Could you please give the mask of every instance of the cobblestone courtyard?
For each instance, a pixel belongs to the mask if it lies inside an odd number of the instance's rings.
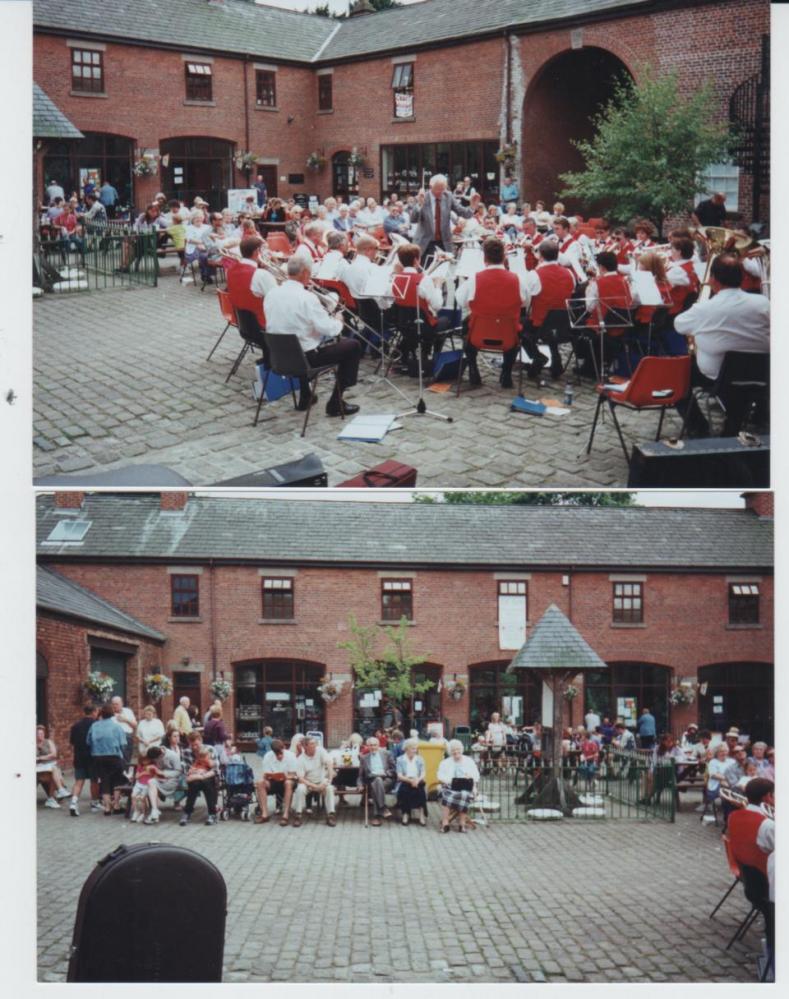
[[[674,823],[629,821],[492,824],[461,838],[439,835],[436,805],[427,829],[390,824],[365,830],[358,807],[342,808],[336,829],[311,819],[300,829],[248,825],[235,819],[208,829],[200,804],[190,826],[182,829],[169,809],[158,827],[146,827],[88,812],[85,802],[79,819],[43,808],[39,791],[38,824],[39,979],[52,982],[64,981],[79,890],[97,860],[122,843],[157,841],[182,845],[205,855],[219,867],[229,886],[224,981],[415,982],[614,982],[755,981],[759,934],[753,930],[727,953],[724,946],[748,908],[740,890],[733,892],[713,921],[707,916],[731,882],[717,829],[701,825],[689,802]]]
[[[495,487],[586,487],[626,485],[627,467],[610,419],[599,429],[591,456],[584,454],[596,398],[589,381],[577,387],[570,415],[537,417],[509,411],[514,391],[500,389],[496,371],[483,372],[484,387],[470,391],[466,382],[461,397],[425,392],[429,408],[455,417],[451,424],[429,418],[408,418],[380,444],[338,442],[339,422],[323,415],[331,379],[327,379],[304,440],[299,438],[302,415],[294,412],[289,396],[270,406],[256,429],[251,426],[255,407],[252,397],[253,364],[248,358],[228,385],[224,381],[241,343],[237,332],[231,329],[209,363],[205,359],[223,327],[214,290],[181,285],[172,274],[163,277],[158,288],[46,296],[34,303],[34,474],[38,476],[141,463],[166,464],[196,485],[205,485],[316,452],[322,459],[332,485],[390,457],[417,466],[420,486]],[[373,362],[364,361],[359,385],[348,395],[367,413],[399,412],[408,407],[401,396],[373,376]],[[620,419],[630,441],[651,439],[658,415],[622,412]],[[527,389],[526,397],[562,399],[564,384],[554,384],[545,390]],[[395,375],[396,383],[415,399],[415,380]],[[666,421],[667,430],[680,428],[674,415]]]

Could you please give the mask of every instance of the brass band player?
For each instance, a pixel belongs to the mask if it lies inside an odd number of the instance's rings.
[[[431,374],[430,353],[437,355],[441,350],[445,333],[449,326],[449,318],[437,315],[443,304],[442,280],[423,273],[419,265],[420,257],[419,247],[414,244],[405,244],[398,248],[392,283],[392,291],[396,305],[408,309],[419,310],[421,323],[421,354],[423,371]],[[405,325],[401,347],[403,364],[401,371],[415,377],[418,372],[416,361],[416,331],[410,323]]]

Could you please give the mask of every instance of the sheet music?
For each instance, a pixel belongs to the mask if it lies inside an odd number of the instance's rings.
[[[664,304],[662,296],[655,280],[654,276],[650,271],[638,270],[631,275],[634,290],[641,304],[645,306],[661,306]]]
[[[484,269],[485,265],[483,252],[481,248],[467,246],[462,251],[458,264],[456,275],[459,278],[468,278]]]
[[[524,248],[517,248],[514,254],[509,254],[508,258],[509,262],[509,268],[511,272],[521,276],[526,276],[527,272]]]
[[[365,297],[391,297],[392,293],[391,288],[392,272],[392,268],[388,266],[380,266],[373,269],[370,273],[365,283],[362,295]]]

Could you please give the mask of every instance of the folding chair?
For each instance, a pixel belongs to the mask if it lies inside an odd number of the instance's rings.
[[[218,289],[217,296],[222,317],[226,322],[222,332],[208,355],[207,360],[210,360],[212,356],[224,337],[227,331],[231,326],[238,329],[238,324],[235,313],[230,298],[229,293]]]
[[[759,869],[745,865],[740,865],[740,878],[743,885],[746,899],[750,904],[751,908],[746,917],[741,922],[725,949],[729,950],[734,943],[742,939],[760,914],[764,917],[766,934],[768,938],[768,948],[772,954],[771,938],[774,932],[774,928],[772,914],[769,909],[769,887],[766,876]]]
[[[534,329],[530,339],[534,344],[536,349],[539,342],[549,346],[551,354],[551,376],[560,377],[565,372],[573,356],[577,359],[576,342],[577,338],[572,329],[572,319],[566,308],[548,310],[542,325]],[[572,349],[566,363],[562,363],[559,346],[568,342],[572,344]],[[522,395],[523,364],[521,364],[519,379],[519,395]]]
[[[690,373],[691,361],[689,356],[679,357],[643,357],[631,378],[620,384],[597,384],[598,401],[586,453],[590,454],[598,421],[602,407],[607,401],[626,461],[630,461],[626,443],[616,413],[616,407],[621,406],[633,410],[660,410],[660,417],[655,439],[659,441],[666,410],[686,398],[690,390]]]
[[[259,349],[263,352],[265,358],[266,350],[263,331],[260,326],[256,315],[248,310],[240,309],[236,311],[237,327],[243,341],[242,347],[226,379],[225,384],[236,373],[247,352]]]
[[[485,315],[472,313],[469,319],[468,344],[482,353],[496,353],[501,354],[519,347],[519,321],[511,315]],[[458,365],[458,376],[455,395],[459,397],[463,371],[463,363]],[[519,394],[521,394],[522,380],[522,374],[519,383]]]
[[[740,867],[732,853],[730,837],[724,832],[722,836],[727,862],[734,879],[731,885],[710,914],[709,919],[713,918],[739,882],[741,882],[741,874]]]
[[[302,379],[310,383],[311,395],[316,394],[318,380],[323,373],[333,370],[340,406],[341,418],[344,419],[344,406],[342,398],[342,388],[339,381],[339,367],[337,363],[323,365],[312,367],[307,360],[297,334],[270,334],[263,331],[263,337],[268,357],[267,368],[258,402],[253,426],[257,425],[260,413],[265,397],[265,392],[270,372],[286,377]],[[300,436],[304,438],[312,406],[307,406],[304,422]],[[242,313],[240,309],[239,319]]]
[[[738,435],[751,412],[756,408],[769,415],[770,354],[766,353],[755,353],[730,351],[725,354],[718,377],[709,390],[700,390],[699,395],[707,394],[709,399],[716,399],[726,414],[721,437],[734,437]],[[686,431],[687,413],[682,428],[682,436]]]
[[[271,231],[266,236],[266,243],[270,252],[284,254],[290,256],[292,252],[291,244],[286,234],[281,231]]]

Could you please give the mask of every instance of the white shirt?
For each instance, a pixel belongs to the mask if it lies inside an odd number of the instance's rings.
[[[479,771],[474,760],[464,754],[459,761],[455,761],[452,757],[448,757],[441,761],[438,768],[437,775],[438,781],[443,784],[451,785],[453,779],[457,777],[461,777],[466,779],[470,778],[476,782],[480,779]]]
[[[455,297],[455,303],[463,309],[467,309],[470,302],[474,299],[476,292],[476,275],[471,275],[467,280],[458,286]],[[527,274],[517,273],[519,281],[522,306],[528,307],[531,301],[530,282]],[[507,270],[503,265],[487,265],[485,270]]]
[[[599,714],[589,711],[585,716],[585,724],[588,732],[593,733],[595,729],[601,725],[601,720]]]
[[[290,750],[285,749],[281,760],[279,760],[273,750],[269,750],[263,758],[262,767],[263,774],[283,774],[292,775],[298,773],[298,763],[296,758]]]
[[[315,295],[293,279],[289,279],[266,294],[266,316],[267,332],[271,334],[284,333],[293,333],[297,335],[302,346],[305,351],[316,349],[324,338],[332,338],[339,335],[343,327],[341,320],[330,317]]]
[[[404,766],[405,770],[405,776],[412,778],[416,778],[418,775],[418,769],[417,756],[410,758],[404,753],[405,762]]]
[[[507,726],[500,722],[496,723],[488,723],[487,734],[487,738],[491,745],[497,747],[502,747],[506,744]]]
[[[321,260],[315,258],[311,252],[308,244],[315,246],[314,242],[305,239],[302,243],[301,241],[292,255],[305,260],[310,265],[313,276],[317,273],[317,271],[320,266]]]
[[[120,712],[114,715],[114,720],[127,734],[131,734],[133,732],[136,725],[136,718],[132,710],[127,707],[123,707]]]
[[[369,276],[377,266],[367,257],[364,254],[356,253],[352,261],[347,265],[343,279],[349,290],[354,297],[363,294],[365,285]]]
[[[158,718],[148,719],[144,717],[140,722],[137,728],[136,737],[141,747],[143,742],[148,744],[143,748],[146,750],[155,744],[160,744],[165,734],[165,729],[162,721]]]
[[[186,225],[185,236],[186,241],[185,250],[188,253],[195,253],[199,248],[198,244],[202,246],[206,237],[211,230],[211,226],[204,224],[199,226],[191,224]]]
[[[671,285],[677,287],[690,287],[690,279],[686,271],[680,264],[688,261],[674,261],[668,268],[666,274],[666,278]]]
[[[342,281],[347,284],[347,279],[346,275],[350,265],[339,250],[328,250],[324,256],[321,263],[321,268],[325,267],[330,268],[334,276],[332,280]]]
[[[278,286],[276,280],[272,274],[265,270],[258,267],[254,260],[246,258],[241,258],[240,262],[245,265],[255,268],[255,272],[251,280],[250,289],[257,297],[264,298],[266,294]]]
[[[296,771],[299,777],[304,779],[313,784],[321,784],[328,776],[330,761],[329,753],[321,747],[316,747],[314,755],[310,757],[304,752],[297,759],[297,767]]]
[[[766,296],[744,292],[740,289],[724,288],[708,301],[697,303],[674,319],[675,328],[680,334],[694,337],[696,345],[696,359],[699,370],[710,379],[717,379],[725,353],[731,351],[766,353],[770,351],[770,303]]]

